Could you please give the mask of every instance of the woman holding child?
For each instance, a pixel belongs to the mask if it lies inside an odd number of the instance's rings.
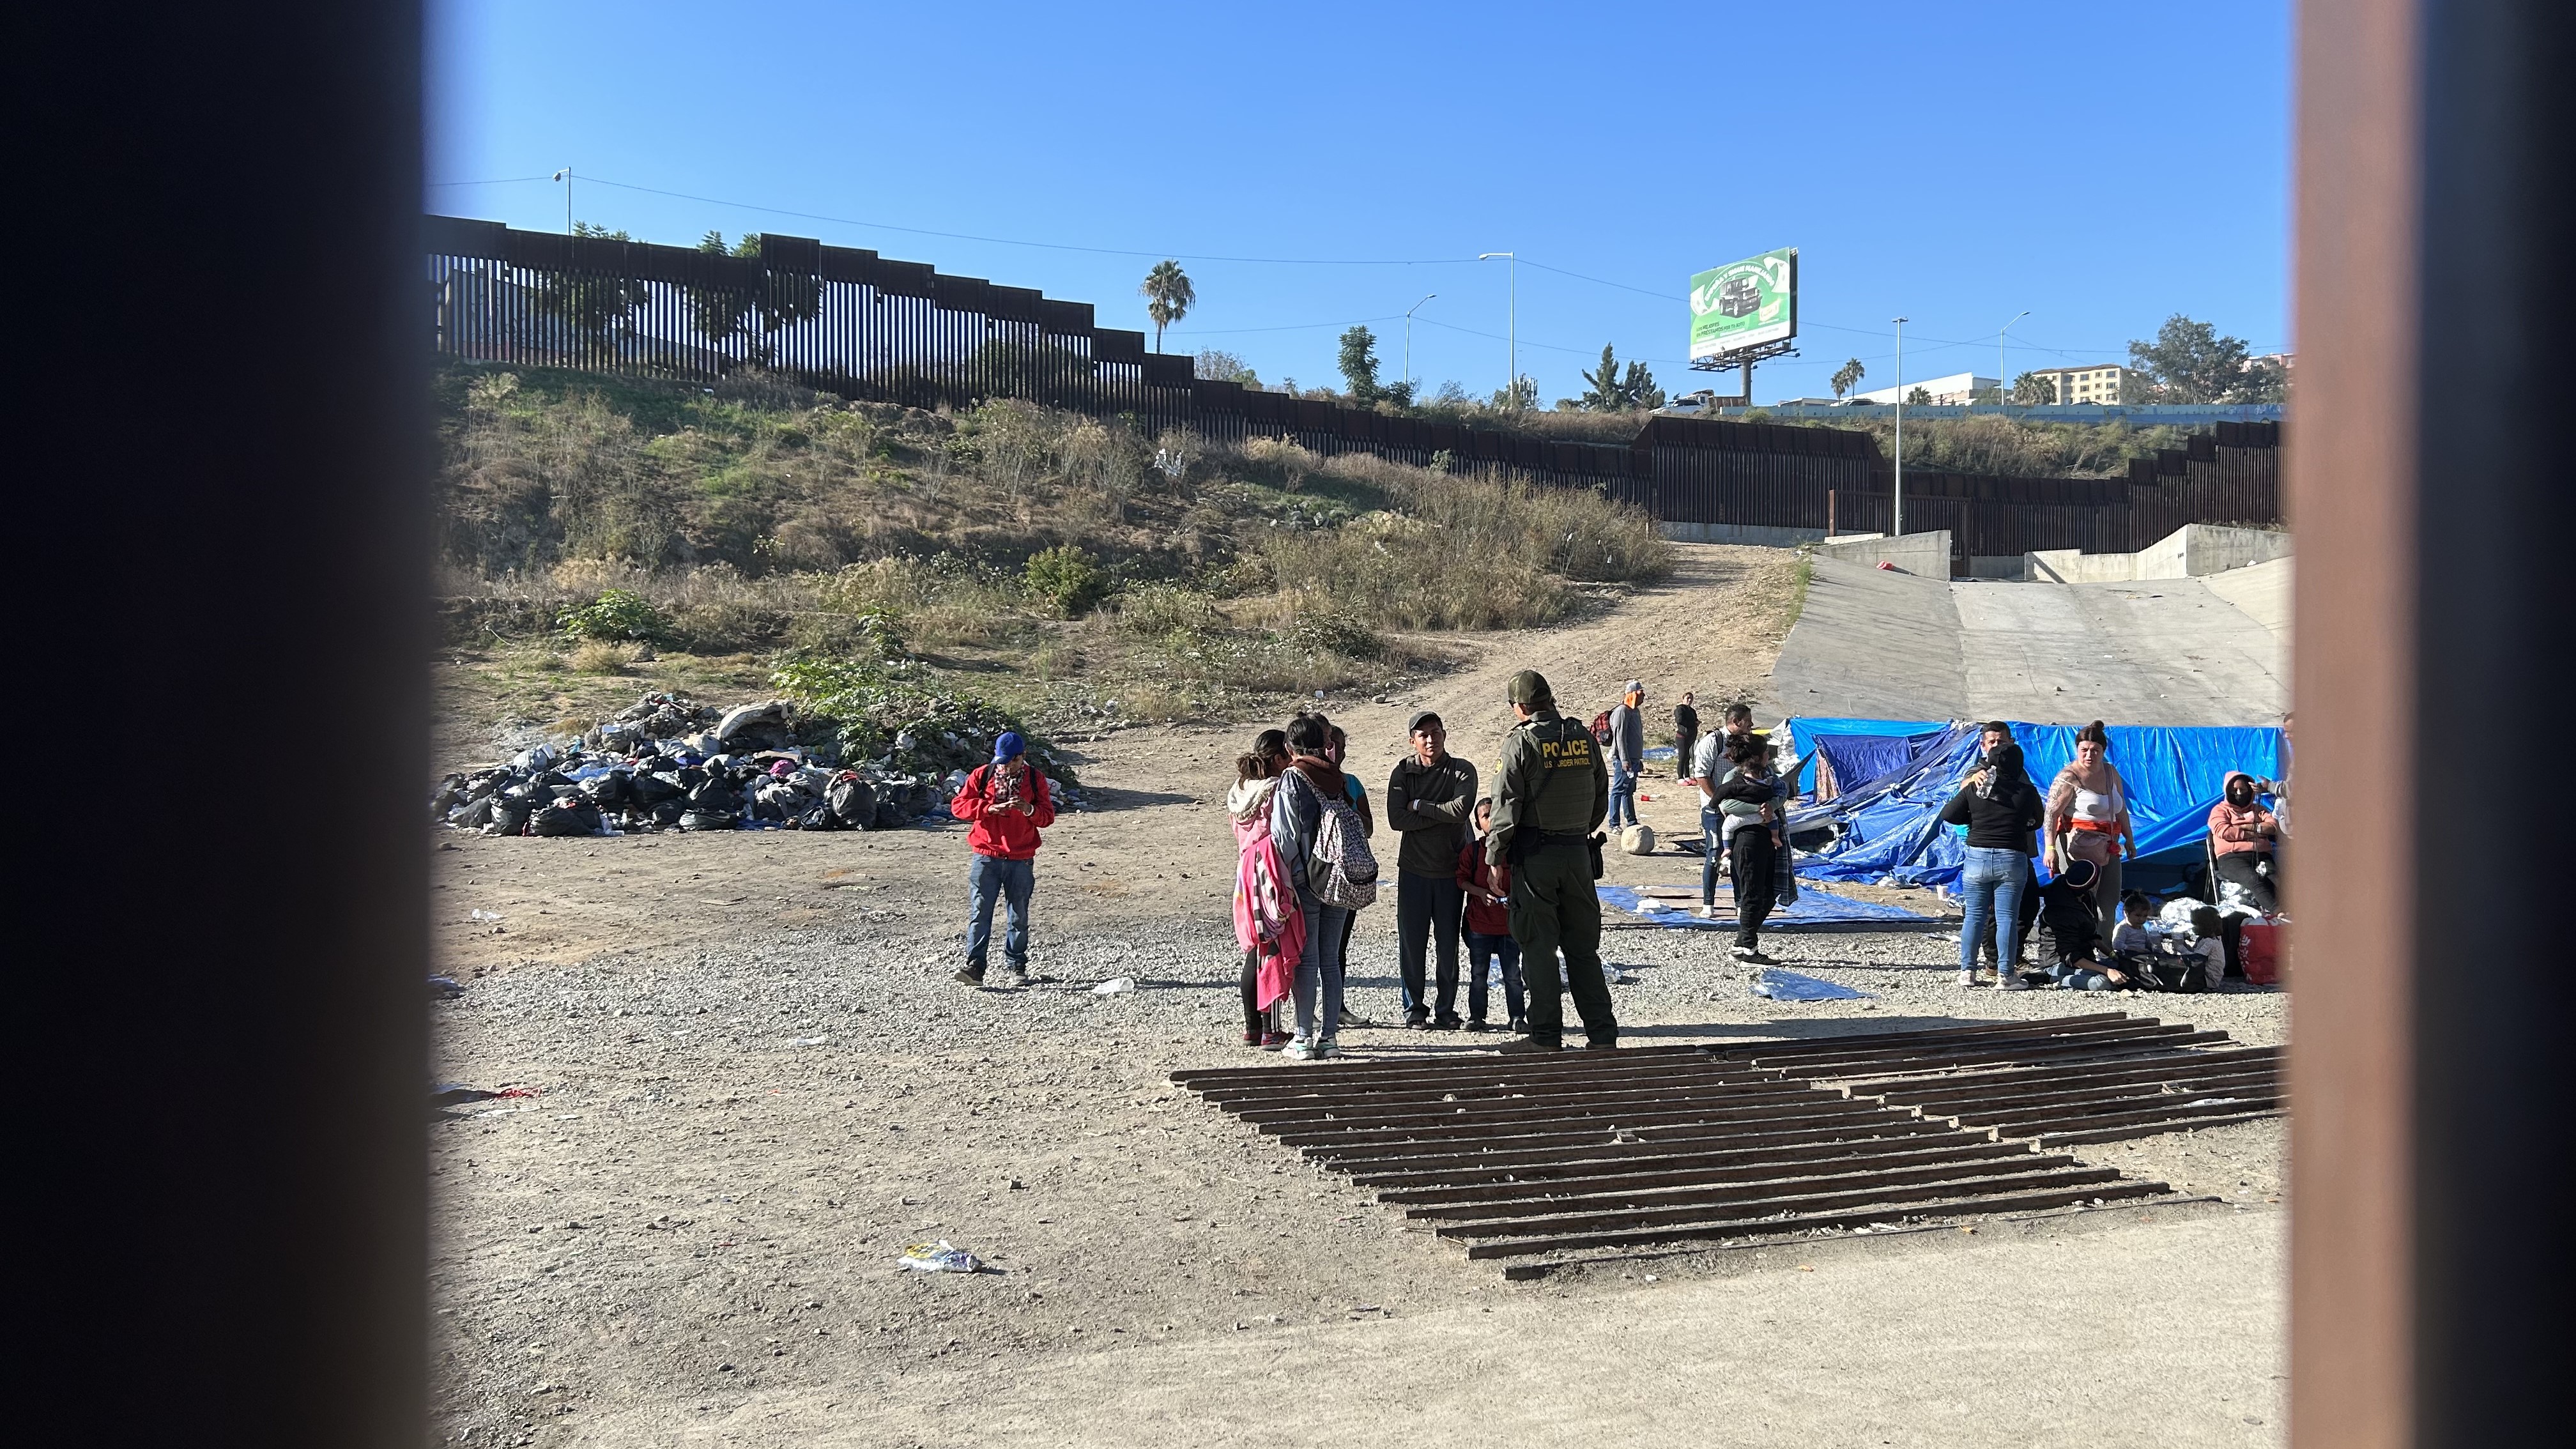
[[[2063,871],[2071,859],[2092,862],[2098,877],[2095,892],[2100,935],[2107,940],[2117,924],[2123,858],[2137,854],[2124,780],[2109,761],[2110,743],[2105,725],[2097,719],[2077,732],[2074,759],[2055,776],[2047,799],[2047,855],[2051,876]]]

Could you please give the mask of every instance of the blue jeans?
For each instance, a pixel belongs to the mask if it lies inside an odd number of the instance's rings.
[[[1724,817],[1718,809],[1704,806],[1699,816],[1704,840],[1703,865],[1701,875],[1702,905],[1713,905],[1719,863],[1725,853],[1721,840]]]
[[[1638,776],[1628,771],[1614,754],[1609,762],[1609,801],[1605,825],[1613,830],[1624,824],[1638,824],[1634,798],[1637,790]]]
[[[2106,991],[2114,989],[2106,974],[2098,970],[2074,965],[2062,964],[2048,968],[2048,974],[2062,989],[2081,991]]]
[[[1964,916],[1960,938],[1960,967],[1963,972],[1975,969],[1978,947],[1992,923],[2000,971],[2009,971],[2017,942],[2020,896],[2029,871],[2028,858],[2018,850],[1972,847],[1967,850],[1962,882]]]
[[[1298,897],[1306,928],[1304,949],[1296,971],[1294,990],[1298,1036],[1310,1039],[1336,1036],[1342,1014],[1344,995],[1343,934],[1351,911],[1327,905],[1311,894],[1300,889]]]
[[[1523,1020],[1525,993],[1518,943],[1510,935],[1490,935],[1470,931],[1466,937],[1468,948],[1467,968],[1470,976],[1468,995],[1470,1020],[1481,1023],[1487,1020],[1490,998],[1489,963],[1499,963],[1509,1021],[1515,1024]]]
[[[1007,904],[1007,921],[1003,947],[1006,960],[1014,970],[1025,970],[1029,946],[1029,907],[1034,885],[1033,860],[1008,860],[976,853],[969,867],[970,919],[965,952],[967,966],[980,972],[986,966],[992,935],[992,919],[997,896]]]

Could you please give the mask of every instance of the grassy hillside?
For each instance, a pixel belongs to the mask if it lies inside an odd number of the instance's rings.
[[[1668,565],[1650,518],[1587,492],[1495,484],[1357,455],[1328,459],[1270,440],[1235,448],[1002,401],[954,415],[853,403],[760,377],[709,389],[540,370],[456,365],[439,374],[443,605],[454,708],[476,718],[553,722],[667,683],[710,692],[971,692],[1039,718],[1094,718],[1114,698],[1121,717],[1236,716],[1295,693],[1376,687],[1443,662],[1436,631],[1529,626],[1565,616],[1588,586],[1654,578]]]

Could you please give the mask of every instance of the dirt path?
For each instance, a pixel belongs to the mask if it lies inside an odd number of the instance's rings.
[[[1035,959],[1046,979],[1026,991],[970,992],[951,984],[965,856],[963,830],[436,842],[441,962],[469,984],[437,1009],[437,1075],[538,1094],[469,1104],[432,1126],[437,1427],[446,1442],[548,1445],[1276,1442],[1703,1440],[1714,1423],[1739,1443],[2273,1443],[2277,1434],[2279,1124],[2267,1122],[2104,1150],[2100,1160],[2230,1200],[2218,1209],[2041,1221],[1983,1233],[1821,1241],[1510,1284],[1321,1171],[1169,1086],[1175,1068],[1243,1064],[1225,900],[1232,864],[1220,799],[1249,728],[1129,730],[1081,747],[1103,809],[1061,820],[1041,857]],[[1327,701],[1356,738],[1362,778],[1381,786],[1416,700],[1447,715],[1459,754],[1491,762],[1511,670],[1541,667],[1570,704],[1598,704],[1630,676],[1669,699],[1757,693],[1781,631],[1788,559],[1756,549],[1690,548],[1678,578],[1569,629],[1493,638],[1469,668],[1388,702]],[[1959,991],[1937,935],[1774,936],[1768,947],[1796,967],[1873,993],[1863,1000],[1784,1007],[1750,997],[1718,934],[1627,929],[1607,949],[1640,979],[1615,997],[1631,1036],[1673,1042],[2064,1014],[2054,995]],[[1365,914],[1352,968],[1354,1002],[1375,1018],[1393,1016],[1392,909]],[[2149,1344],[2192,1343],[2193,1375],[2107,1375],[2058,1344]],[[2282,1039],[2280,996],[2195,997],[2191,1017],[2257,1043]],[[894,1269],[905,1243],[947,1237],[1002,1270],[966,1278]],[[1468,1049],[1493,1039],[1347,1032],[1362,1054]],[[1695,860],[1665,853],[1612,866],[1628,882],[1690,879]],[[1693,813],[1668,795],[1645,806],[1649,821],[1688,830]],[[1141,989],[1100,997],[1089,986],[1122,975]]]

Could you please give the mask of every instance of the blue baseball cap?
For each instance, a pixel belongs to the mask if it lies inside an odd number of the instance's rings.
[[[1025,742],[1022,736],[1014,731],[1005,731],[994,740],[993,761],[998,764],[1020,756],[1025,752]]]

